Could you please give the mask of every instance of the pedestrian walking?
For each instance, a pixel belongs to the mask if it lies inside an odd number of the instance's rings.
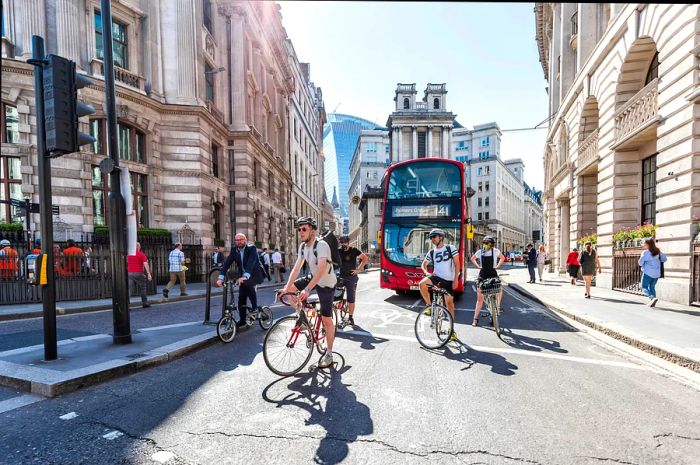
[[[0,279],[11,279],[17,277],[19,260],[17,251],[11,246],[11,242],[6,239],[0,240]]]
[[[572,285],[576,285],[576,280],[578,276],[581,264],[579,262],[579,251],[575,246],[569,254],[568,254],[566,263],[567,267],[567,271],[570,277],[570,281]]]
[[[282,255],[277,247],[271,257],[273,266],[273,270],[275,278],[275,283],[281,283],[284,278],[282,274],[282,270],[283,262]]]
[[[510,257],[511,265],[512,266],[514,266],[515,259],[515,255],[514,251],[511,251],[509,257]]]
[[[545,264],[549,257],[545,247],[543,244],[541,244],[537,253],[536,259],[539,281],[542,282],[542,278],[544,270]]]
[[[147,281],[152,281],[152,276],[146,255],[141,250],[141,246],[139,242],[136,242],[136,250],[134,255],[128,255],[127,260],[128,282],[130,291],[132,289],[132,285],[137,287],[139,289],[142,303],[142,308],[146,308],[150,307],[147,296]],[[146,273],[144,276],[144,270]]]
[[[535,272],[535,268],[537,264],[537,253],[532,243],[528,243],[526,248],[527,254],[527,265],[530,278],[529,283],[535,283],[536,281]]]
[[[186,290],[185,273],[186,267],[184,266],[185,262],[185,257],[182,251],[182,243],[176,243],[174,249],[170,252],[168,261],[169,265],[169,274],[170,278],[168,283],[163,290],[163,296],[166,300],[169,296],[169,292],[179,278],[180,292],[180,296],[187,296]]]
[[[264,274],[268,281],[272,280],[270,272],[271,264],[271,258],[266,247],[264,247],[262,252],[260,256],[261,258],[261,262],[263,266]]]
[[[67,248],[63,252],[65,259],[65,266],[64,270],[66,276],[74,276],[79,275],[82,267],[84,252],[80,247],[77,247],[74,240],[70,239],[67,242]]]
[[[578,261],[579,261],[585,284],[585,298],[590,298],[590,291],[592,278],[595,276],[597,268],[598,273],[602,272],[602,268],[599,261],[596,251],[592,247],[592,243],[588,240],[584,245],[584,250],[580,253]]]
[[[212,254],[212,267],[220,267],[224,260],[224,258],[221,247],[217,247],[213,253]]]
[[[641,287],[644,293],[651,299],[647,305],[654,308],[658,300],[655,289],[658,279],[663,276],[663,263],[667,261],[666,255],[662,253],[656,244],[654,238],[647,238],[644,242],[645,249],[640,256],[639,262],[642,272]]]

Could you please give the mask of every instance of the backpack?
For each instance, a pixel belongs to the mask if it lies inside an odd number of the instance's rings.
[[[339,249],[339,243],[337,238],[334,232],[330,230],[323,234],[322,234],[320,239],[327,243],[331,250],[331,260],[335,268],[340,268],[341,263],[341,259]],[[314,254],[317,256],[316,248],[317,246],[315,243],[314,248]]]

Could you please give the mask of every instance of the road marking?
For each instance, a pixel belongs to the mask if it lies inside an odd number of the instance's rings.
[[[141,332],[156,331],[164,329],[167,329],[180,327],[191,326],[195,325],[202,324],[199,320],[194,322],[190,322],[182,323],[167,325],[153,327],[145,328],[138,329],[137,331]]]
[[[58,417],[62,420],[70,420],[75,418],[78,416],[75,412],[71,412]]]
[[[121,436],[123,436],[123,433],[117,430],[115,430],[102,436],[105,439],[109,440],[113,440]]]
[[[478,346],[467,346],[467,348],[481,352],[491,352],[511,354],[561,360],[565,361],[589,364],[635,369],[645,371],[653,371],[648,367],[627,362],[608,361],[604,360],[598,360],[580,357],[531,351],[521,349]],[[352,330],[350,331],[345,331],[341,334],[350,334],[377,339],[383,339],[407,342],[418,343],[415,337],[411,337],[376,333],[372,333],[365,331]]]
[[[45,399],[45,397],[37,394],[26,394],[8,399],[0,402],[0,414],[38,402]]]
[[[160,451],[152,455],[151,459],[156,462],[159,463],[163,464],[176,457],[174,456],[176,455],[171,452],[167,451]]]

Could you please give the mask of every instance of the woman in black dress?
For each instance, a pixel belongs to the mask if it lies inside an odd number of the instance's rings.
[[[590,291],[592,278],[596,273],[596,267],[599,273],[603,271],[602,270],[596,251],[592,247],[592,243],[589,241],[584,244],[584,248],[579,257],[579,262],[581,265],[581,271],[584,278],[586,291],[585,292],[585,298],[590,298]]]

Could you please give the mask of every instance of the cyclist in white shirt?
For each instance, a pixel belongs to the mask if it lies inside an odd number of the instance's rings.
[[[421,267],[426,276],[420,283],[420,289],[421,295],[429,310],[431,303],[430,295],[428,289],[428,284],[438,285],[449,293],[445,296],[445,303],[454,320],[455,316],[453,289],[457,286],[460,272],[460,258],[458,248],[448,245],[444,243],[445,232],[441,229],[435,228],[430,231],[429,236],[434,248],[427,253]],[[457,334],[453,331],[451,338],[453,341],[457,340]],[[434,268],[431,274],[427,269],[429,264]]]
[[[501,267],[506,260],[506,258],[500,250],[494,247],[495,242],[492,237],[486,236],[483,241],[483,248],[478,250],[471,258],[472,263],[480,270],[477,281],[482,281],[491,278],[498,278],[497,270]],[[477,326],[480,313],[485,298],[477,285],[477,301],[472,326]],[[500,308],[502,297],[502,288],[497,298],[499,308]]]

